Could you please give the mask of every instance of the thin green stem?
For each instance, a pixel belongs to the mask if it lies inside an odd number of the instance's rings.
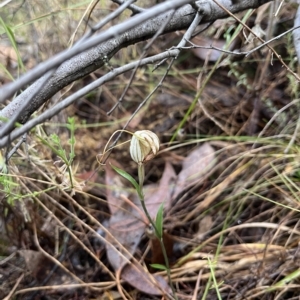
[[[172,292],[175,299],[178,300],[174,286],[171,279],[171,275],[169,262],[167,254],[164,243],[163,242],[163,237],[159,238],[160,235],[158,230],[157,230],[156,226],[149,213],[146,207],[145,201],[144,200],[144,196],[143,197],[141,200],[142,207],[144,211],[146,216],[154,229],[156,237],[157,237],[160,243],[160,244],[164,258],[167,272],[168,280],[169,281]],[[143,189],[142,185],[141,187],[141,191]],[[142,195],[145,195],[144,194],[142,191]]]
[[[144,184],[145,172],[144,165],[145,164],[141,163],[139,164],[138,165],[138,169],[139,185],[142,193],[143,182]]]
[[[70,180],[71,189],[75,188],[74,187],[73,178],[72,170],[70,165],[67,165],[67,168]]]
[[[215,288],[218,299],[218,300],[222,300],[222,299],[219,289],[219,284],[217,282],[215,275],[215,268],[212,261],[211,261],[209,257],[207,257],[207,258],[209,265],[211,273],[211,276],[214,284],[214,288]]]
[[[143,185],[145,176],[145,173],[144,164],[139,164],[138,167],[138,174],[139,180],[140,194],[139,192],[142,207],[144,211],[146,216],[154,229],[156,237],[158,238],[161,247],[165,262],[167,273],[168,278],[173,295],[176,300],[178,300],[175,289],[172,282],[169,262],[166,250],[163,241],[163,236],[161,236],[157,228],[155,223],[152,219],[147,209],[144,199]]]

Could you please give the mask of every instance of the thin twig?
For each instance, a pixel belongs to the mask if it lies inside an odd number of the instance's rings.
[[[67,231],[66,233],[65,231],[65,235],[63,249],[58,259],[58,260],[61,264],[62,262],[65,258],[65,256],[67,252],[67,245],[70,238],[70,236]],[[40,285],[41,286],[46,286],[47,283],[55,272],[57,270],[58,266],[59,265],[55,264],[50,271],[51,272],[48,272],[46,277],[43,280]],[[36,299],[36,295],[37,295],[39,291],[37,290],[35,291],[34,291],[29,300]]]
[[[3,300],[9,300],[13,295],[16,289],[20,283],[21,281],[24,277],[24,272],[17,280],[13,287],[9,293]]]
[[[127,7],[134,13],[132,14],[137,14],[142,12],[146,10],[144,9],[139,7],[139,6],[132,4]],[[120,5],[124,4],[125,1],[123,0],[113,0],[111,1]]]
[[[249,56],[249,55],[267,45],[274,41],[279,39],[289,33],[299,28],[300,28],[300,26],[296,26],[273,38],[250,50],[245,52],[237,52],[225,50],[221,48],[216,47],[212,45],[208,46],[200,46],[195,44],[189,40],[188,42],[193,46],[183,47],[180,48],[182,49],[193,49],[197,48],[204,49],[211,49],[219,51],[227,54],[239,56],[240,55],[245,55],[245,57]]]
[[[128,0],[121,5],[121,6],[111,13],[90,29],[90,31],[81,38],[75,45],[81,43],[85,41],[94,34],[94,33],[102,28],[111,21],[117,17],[127,8],[131,5],[131,3],[135,2],[135,0]]]
[[[227,134],[230,135],[229,133],[223,125],[213,116],[206,110],[206,108],[202,102],[201,97],[200,99],[199,97],[198,102],[202,110],[206,117],[212,121],[213,122]]]
[[[13,148],[6,156],[6,164],[7,164],[9,160],[12,156],[19,148],[24,141],[24,143],[26,142],[27,134],[25,133],[15,146]]]
[[[6,263],[15,256],[17,252],[13,252],[13,253],[3,259],[0,260],[0,266]]]
[[[83,288],[87,287],[92,288],[96,288],[97,286],[97,290],[103,291],[112,289],[116,285],[114,280],[113,282],[94,282],[78,284],[65,284],[46,286],[42,286],[29,288],[25,288],[16,292],[15,295],[27,293],[35,291],[57,291],[59,288],[60,290],[64,289],[68,290],[76,288]]]
[[[147,52],[149,48],[160,34],[162,33],[165,27],[169,22],[173,15],[175,11],[174,9],[173,13],[170,13],[164,23],[161,27],[160,29],[147,44],[144,48],[143,52],[140,57],[139,60],[140,61],[145,57]],[[140,65],[141,64],[137,64],[131,75],[130,79],[117,103],[113,106],[111,110],[107,112],[107,115],[110,115],[119,105],[123,100],[123,99],[129,88],[135,76],[136,72]]]
[[[84,285],[84,282],[74,274],[71,272],[63,265],[56,259],[45,251],[40,245],[38,240],[36,228],[36,226],[33,222],[33,236],[35,243],[36,246],[40,252],[52,262],[57,265],[67,274],[72,278],[79,283],[83,283]]]

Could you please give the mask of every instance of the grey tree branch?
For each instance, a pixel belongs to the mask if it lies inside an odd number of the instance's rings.
[[[4,137],[0,139],[0,148],[6,146],[9,142],[14,140],[31,129],[57,114],[64,109],[85,95],[107,82],[111,80],[117,76],[126,72],[132,70],[138,66],[143,66],[149,64],[153,64],[161,61],[168,58],[175,57],[178,55],[178,49],[174,49],[172,50],[166,51],[156,55],[142,59],[114,69],[100,78],[87,85],[86,86],[60,102],[37,117],[29,121],[21,127],[16,129],[8,136]]]
[[[4,123],[1,129],[0,134],[0,138],[4,136],[10,132],[14,127],[19,118],[22,114],[22,111],[25,110],[32,100],[47,81],[51,76],[53,74],[54,70],[50,72],[49,72],[44,76],[43,76],[39,82],[39,87],[38,85],[34,91],[33,89],[33,93],[28,95],[28,98],[23,100],[20,104],[20,106],[18,110],[16,110],[7,123]]]
[[[69,84],[89,74],[102,66],[105,62],[104,57],[109,59],[120,49],[152,37],[161,27],[165,20],[174,8],[179,8],[174,14],[163,33],[165,33],[188,28],[194,19],[196,11],[191,5],[183,5],[194,1],[188,0],[171,0],[155,6],[140,13],[122,23],[112,27],[76,45],[72,48],[59,54],[38,66],[13,83],[3,87],[0,90],[0,100],[2,101],[8,98],[16,91],[22,88],[31,81],[40,77],[48,71],[58,66],[63,63],[56,71],[52,77],[37,94],[23,111],[18,120],[21,123],[25,123],[33,113],[44,103],[56,93]],[[9,119],[17,112],[24,101],[35,92],[43,79],[41,77],[17,97],[0,112],[0,117]],[[211,0],[197,1],[197,3],[201,9],[201,13],[203,17],[201,23],[211,22],[229,15]],[[251,8],[255,8],[265,3],[270,2],[270,0],[245,0],[241,1],[221,0],[219,2],[230,11],[234,13]],[[12,134],[11,138],[16,135]]]

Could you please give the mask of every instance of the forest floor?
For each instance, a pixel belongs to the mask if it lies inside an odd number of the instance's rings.
[[[103,85],[27,135],[27,140],[8,162],[8,174],[1,174],[2,191],[0,206],[0,299],[165,299],[174,297],[159,240],[144,213],[137,192],[129,181],[113,170],[112,166],[118,167],[138,180],[138,167],[129,154],[130,133],[124,132],[111,154],[105,152],[142,101],[157,88],[126,128],[131,133],[141,130],[150,130],[158,136],[161,144],[159,153],[145,164],[144,195],[150,216],[154,219],[163,201],[163,241],[167,254],[172,285],[178,299],[299,299],[300,289],[300,227],[300,183],[299,84],[268,48],[261,48],[247,57],[222,54],[216,50],[184,49],[160,86],[160,81],[167,71],[168,62],[155,69],[152,65],[138,69],[134,79],[130,82],[131,73],[126,73]],[[7,6],[7,17],[3,19],[13,30],[24,66],[18,62],[18,57],[3,31],[0,43],[0,62],[6,69],[0,72],[1,83],[10,82],[11,78],[68,47],[85,32],[87,19],[92,24],[117,6],[100,1],[91,14],[86,13],[87,4],[58,3],[30,2],[14,1]],[[275,19],[272,14],[273,2],[254,11],[237,14],[251,28],[260,31],[267,40],[291,28],[296,10],[294,3],[284,3]],[[248,51],[260,44],[229,18],[214,23],[205,33],[194,38],[193,43],[208,46],[214,43],[219,46]],[[140,43],[119,51],[106,66],[63,90],[49,101],[37,114],[48,109],[58,101],[117,67],[139,58],[146,43]],[[297,72],[297,62],[291,33],[271,44],[291,70]],[[148,55],[162,52],[179,42],[184,33],[176,32],[157,38]],[[129,88],[122,101],[110,115],[106,114],[117,103],[128,83]],[[126,18],[122,15],[114,24]]]

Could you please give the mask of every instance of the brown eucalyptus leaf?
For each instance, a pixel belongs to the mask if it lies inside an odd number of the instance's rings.
[[[49,273],[54,268],[55,264],[49,259],[40,251],[28,250],[18,250],[19,255],[23,257],[26,264],[27,268],[35,278],[39,282],[43,282]],[[72,277],[68,274],[64,272],[61,268],[57,268],[51,277],[47,282],[47,285],[56,285],[71,284],[76,283]]]
[[[24,259],[28,270],[32,273],[34,277],[37,277],[37,275],[40,271],[41,267],[46,267],[46,262],[49,263],[47,258],[39,251],[29,250],[19,250],[18,252]]]
[[[121,169],[124,169],[117,161],[111,160],[106,164],[105,169],[105,175],[106,193],[106,197],[109,208],[112,215],[117,211],[121,204],[122,204],[123,200],[120,200],[120,195],[122,195],[126,197],[128,197],[130,193],[128,188],[127,190],[126,187],[122,177],[118,174],[112,169],[111,164]]]
[[[159,295],[170,294],[171,290],[168,284],[162,276],[149,274],[149,272],[142,268],[142,266],[134,262],[132,262],[124,267],[121,274],[121,278],[137,289],[147,294],[154,295]]]
[[[111,265],[116,270],[120,269],[129,262],[132,256],[135,252],[138,245],[145,230],[146,224],[144,220],[143,221],[144,216],[142,212],[139,207],[140,203],[138,203],[139,199],[138,200],[136,196],[131,198],[135,201],[130,203],[128,202],[132,200],[127,199],[127,202],[123,200],[121,195],[119,201],[119,206],[114,212],[109,221],[108,230],[111,234],[106,236],[106,245],[107,255]]]
[[[173,196],[173,200],[174,199],[189,186],[197,183],[204,180],[211,168],[215,165],[216,161],[215,152],[213,148],[211,147],[209,143],[204,143],[204,144],[192,151],[184,160],[182,169],[178,176],[178,180],[177,180]]]
[[[173,167],[172,166],[169,162],[166,162],[165,168],[161,179],[157,189],[154,191],[148,188],[145,189],[145,198],[146,206],[151,217],[155,218],[159,207],[162,202],[164,202],[164,209],[168,211],[171,204],[171,200],[172,192],[173,191],[175,182],[177,177]]]

